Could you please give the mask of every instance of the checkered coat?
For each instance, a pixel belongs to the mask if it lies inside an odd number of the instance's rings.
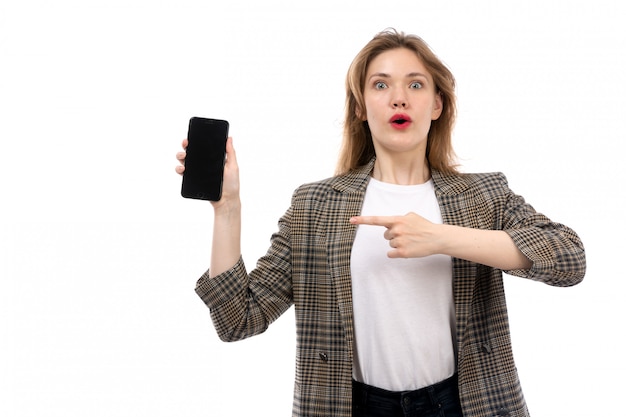
[[[348,222],[351,216],[359,215],[368,181],[374,161],[361,169],[345,175],[302,186],[294,192],[291,205],[279,222],[278,231],[272,236],[271,247],[249,274],[241,259],[232,269],[210,280],[206,272],[198,281],[196,291],[209,308],[218,335],[224,341],[236,341],[262,332],[291,306],[295,305],[297,334],[293,416],[310,417],[351,417],[351,387],[354,336],[351,288],[350,257],[356,227]],[[457,329],[459,390],[464,417],[510,416],[520,417],[529,415],[522,392],[513,358],[501,270],[459,259],[453,259],[453,282]],[[582,281],[586,268],[584,247],[574,231],[539,214],[519,196],[509,190],[505,176],[499,173],[446,175],[433,170],[435,190],[445,223],[473,228],[505,230],[517,246],[533,263],[531,270],[513,270],[506,273],[558,286],[570,286]]]

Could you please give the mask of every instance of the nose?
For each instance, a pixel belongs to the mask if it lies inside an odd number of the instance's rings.
[[[392,106],[395,108],[404,108],[408,106],[406,97],[403,92],[396,92],[392,99]]]

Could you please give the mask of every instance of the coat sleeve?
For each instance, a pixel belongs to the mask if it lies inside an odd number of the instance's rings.
[[[213,278],[209,278],[209,271],[205,272],[197,282],[195,291],[208,307],[216,330],[221,340],[230,342],[239,340],[262,333],[267,329],[270,323],[274,321],[293,304],[291,273],[290,225],[291,209],[279,220],[279,229],[272,237],[270,247],[265,255],[258,260],[257,267],[249,274],[242,258],[229,270]]]
[[[503,174],[499,174],[506,194],[502,229],[508,233],[518,248],[534,263],[530,270],[517,270],[505,271],[511,275],[524,277],[543,282],[549,285],[562,287],[575,285],[582,281],[586,270],[586,259],[584,246],[578,235],[570,228],[562,224],[553,222],[546,216],[537,212],[520,196],[515,194],[509,189],[507,181]]]

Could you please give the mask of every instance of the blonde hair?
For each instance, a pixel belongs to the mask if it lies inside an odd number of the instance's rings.
[[[346,96],[343,138],[337,168],[337,174],[343,174],[368,163],[375,155],[371,133],[366,122],[357,115],[366,110],[363,95],[366,75],[370,62],[377,56],[386,51],[399,48],[405,48],[414,52],[432,76],[435,84],[436,92],[442,97],[443,111],[438,119],[432,121],[428,136],[426,157],[431,169],[435,169],[447,173],[456,173],[455,154],[452,147],[452,132],[456,116],[455,80],[451,72],[439,59],[422,39],[414,35],[409,35],[390,29],[379,33],[358,53],[349,68],[346,80]]]

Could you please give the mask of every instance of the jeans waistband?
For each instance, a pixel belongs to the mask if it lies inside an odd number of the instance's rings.
[[[428,399],[432,398],[433,394],[449,389],[458,390],[458,376],[456,373],[449,378],[435,384],[412,391],[390,391],[369,385],[353,380],[353,395],[372,395],[391,400],[398,401],[409,398],[413,400],[418,400],[421,396]]]

